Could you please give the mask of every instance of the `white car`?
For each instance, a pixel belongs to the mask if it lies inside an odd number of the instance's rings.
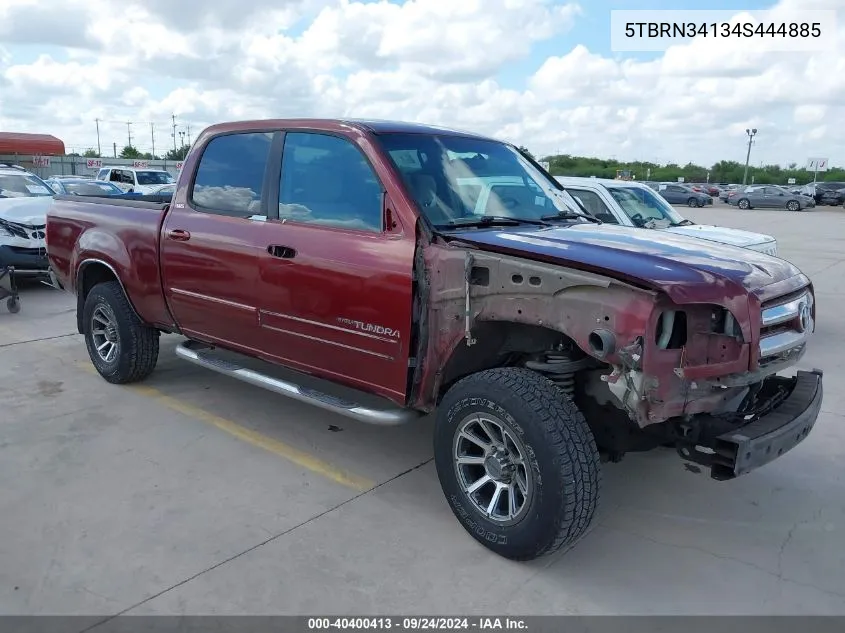
[[[16,277],[33,276],[37,277],[46,275],[49,268],[46,252],[45,231],[46,215],[53,202],[54,192],[41,178],[20,167],[1,164],[0,169],[0,268],[14,266]]]
[[[659,230],[695,237],[706,240],[746,248],[778,257],[777,239],[770,235],[711,225],[699,225],[682,217],[677,210],[651,188],[638,182],[584,177],[555,177],[590,213],[605,222],[627,226]]]
[[[95,180],[111,182],[125,191],[141,194],[151,194],[163,186],[175,183],[175,178],[168,171],[161,169],[142,169],[118,166],[100,168]]]

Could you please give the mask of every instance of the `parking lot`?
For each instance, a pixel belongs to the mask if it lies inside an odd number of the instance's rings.
[[[0,310],[0,476],[5,483],[0,492],[0,612],[22,614],[214,613],[383,614],[594,614],[699,613],[845,614],[845,396],[838,386],[845,380],[842,345],[845,337],[845,210],[823,206],[812,212],[740,211],[717,202],[715,207],[680,211],[692,220],[776,235],[782,255],[796,264],[817,284],[818,316],[816,335],[799,368],[823,368],[826,390],[822,416],[807,441],[774,463],[732,482],[719,483],[689,471],[671,450],[626,456],[620,464],[606,464],[601,513],[590,533],[574,549],[525,564],[503,560],[476,543],[455,520],[440,490],[432,461],[430,418],[406,427],[383,429],[353,422],[184,363],[171,353],[180,337],[164,336],[158,369],[148,381],[132,387],[111,386],[95,374],[75,325],[73,297],[42,285],[23,287],[19,315]]]

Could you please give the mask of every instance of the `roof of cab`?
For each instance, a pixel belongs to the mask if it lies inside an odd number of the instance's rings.
[[[629,187],[633,186],[640,187],[648,187],[644,183],[637,181],[633,181],[619,180],[607,178],[577,177],[569,176],[555,176],[556,179],[563,184],[567,182],[574,183],[576,182],[593,183],[610,187]]]
[[[462,136],[485,140],[497,141],[496,139],[472,132],[427,124],[402,121],[371,119],[345,118],[336,119],[322,118],[292,118],[288,119],[265,119],[224,122],[212,125],[205,129],[202,134],[254,130],[264,128],[313,129],[329,131],[338,131],[352,127],[359,130],[375,134],[397,133]]]

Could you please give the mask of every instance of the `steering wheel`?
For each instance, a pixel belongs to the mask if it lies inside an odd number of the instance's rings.
[[[639,213],[636,213],[630,216],[630,217],[632,221],[635,225],[639,226],[643,226],[646,222],[643,216]]]

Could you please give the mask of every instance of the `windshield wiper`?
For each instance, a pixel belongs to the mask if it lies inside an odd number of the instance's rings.
[[[438,227],[451,227],[488,226],[496,225],[515,226],[522,224],[526,224],[540,226],[550,226],[544,219],[527,219],[504,216],[490,216],[486,215],[473,218],[462,218],[451,220],[446,223],[439,224]]]
[[[544,221],[562,220],[585,219],[594,223],[600,224],[604,223],[601,220],[591,215],[588,215],[571,211],[563,211],[557,214],[553,214],[542,216],[540,219]]]

